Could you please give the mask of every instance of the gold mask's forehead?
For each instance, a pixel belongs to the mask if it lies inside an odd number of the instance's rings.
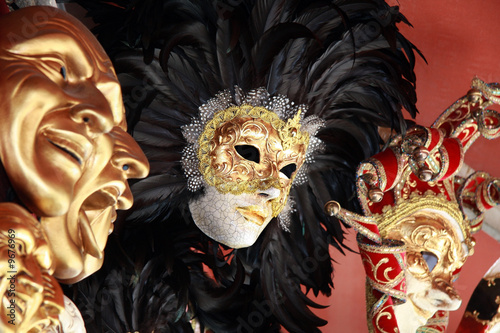
[[[32,66],[45,73],[48,66],[55,66],[64,67],[69,74],[68,81],[72,77],[93,79],[96,86],[107,98],[115,119],[115,125],[122,124],[124,116],[124,109],[121,97],[120,87],[110,60],[96,39],[80,21],[63,11],[50,7],[29,7],[0,17],[0,58],[4,60],[0,68],[6,66],[14,66],[18,63],[24,65]]]
[[[438,278],[451,282],[453,272],[462,267],[469,253],[465,246],[464,236],[460,230],[449,220],[442,215],[434,212],[420,212],[402,220],[391,228],[387,233],[387,237],[404,241],[408,252],[408,259],[407,268],[417,279]],[[422,254],[434,256],[437,261],[435,267],[428,269]]]
[[[227,181],[234,182],[250,181],[254,179],[266,180],[272,178],[278,179],[280,170],[287,165],[294,163],[299,167],[303,164],[305,153],[305,144],[297,144],[285,150],[278,133],[270,124],[262,120],[249,117],[237,117],[223,124],[215,131],[213,139],[210,141],[211,147],[210,155],[211,161],[211,166],[215,171],[215,175]],[[236,147],[252,147],[254,153],[242,154],[237,152]],[[245,155],[249,155],[250,159]]]

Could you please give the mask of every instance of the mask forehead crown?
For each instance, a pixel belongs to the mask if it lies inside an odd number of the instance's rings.
[[[26,8],[0,17],[0,58],[11,66],[16,62],[28,63],[38,67],[43,66],[47,61],[58,62],[65,70],[78,77],[87,79],[91,78],[95,81],[95,85],[107,99],[115,120],[115,124],[121,124],[124,118],[124,108],[121,96],[121,89],[111,62],[101,45],[87,28],[78,20],[69,14],[56,8],[40,6]]]

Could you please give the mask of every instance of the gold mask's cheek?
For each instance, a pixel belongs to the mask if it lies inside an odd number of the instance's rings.
[[[116,209],[129,209],[133,202],[132,196],[128,183],[128,179],[146,177],[149,171],[149,164],[144,154],[132,137],[120,127],[115,127],[110,133],[100,138],[96,156],[100,157],[94,162],[99,164],[100,173],[84,174],[76,188],[75,198],[67,215],[54,218],[42,218],[41,222],[53,248],[56,259],[56,268],[54,274],[59,280],[65,283],[75,283],[98,270],[101,266],[104,254],[103,252],[109,235],[113,230],[113,223],[116,218]]]
[[[58,216],[66,214],[73,199],[76,184],[86,171],[94,167],[97,138],[123,122],[124,112],[120,88],[110,61],[91,33],[77,20],[65,12],[53,8],[31,7],[3,16],[0,20],[0,111],[2,118],[0,125],[0,157],[14,189],[25,205],[38,216]],[[27,24],[31,34],[18,34]]]
[[[458,227],[438,213],[428,212],[419,212],[395,224],[387,233],[387,238],[403,240],[407,248],[407,265],[406,270],[411,278],[407,280],[408,296],[409,300],[413,306],[416,316],[432,315],[439,310],[455,310],[461,305],[461,300],[453,286],[453,272],[462,267],[469,253],[464,248],[464,237]]]

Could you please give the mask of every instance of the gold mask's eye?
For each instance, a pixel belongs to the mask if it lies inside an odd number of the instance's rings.
[[[67,78],[67,72],[65,67],[63,65],[60,70],[61,75],[65,81]]]
[[[429,272],[432,272],[438,261],[438,259],[436,255],[430,252],[424,251],[421,252],[423,258],[427,264],[427,265]]]
[[[236,144],[235,149],[238,154],[245,159],[256,163],[260,163],[260,154],[259,149],[251,145],[237,145]]]
[[[292,163],[287,165],[281,169],[280,168],[280,172],[284,174],[288,179],[292,179],[291,178],[293,174],[296,170],[297,169],[297,165],[294,163]]]

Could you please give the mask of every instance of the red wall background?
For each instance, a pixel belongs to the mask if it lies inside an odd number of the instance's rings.
[[[412,24],[414,28],[401,26],[401,31],[420,49],[427,59],[428,64],[419,59],[416,66],[418,103],[420,113],[415,121],[423,125],[430,125],[436,117],[460,97],[464,96],[470,87],[471,80],[475,75],[487,82],[500,82],[500,1],[496,0],[391,0],[390,5],[400,5],[400,10]],[[334,251],[333,256],[337,262],[333,264],[336,270],[334,281],[335,289],[331,298],[318,298],[318,302],[330,307],[316,312],[322,317],[328,319],[329,324],[322,329],[323,332],[367,332],[364,303],[364,273],[358,254],[348,253],[345,257]],[[500,255],[500,244],[482,231],[475,235],[477,242],[474,255],[469,258],[456,284],[457,288],[463,299],[461,308],[451,314],[448,332],[455,332],[469,298],[476,284]],[[500,140],[490,141],[480,138],[467,153],[466,161],[473,169],[486,171],[493,175],[500,176]],[[347,242],[353,249],[357,249],[353,231],[349,231]]]
[[[430,125],[438,115],[451,105],[457,99],[465,95],[470,86],[471,79],[476,76],[487,82],[500,82],[500,1],[496,0],[399,0],[400,10],[408,19],[414,27],[401,26],[401,30],[422,52],[427,59],[428,65],[419,58],[416,67],[418,103],[420,113],[415,120],[423,125]],[[489,141],[481,137],[467,154],[466,162],[474,169],[500,175],[499,164],[500,140]],[[391,4],[397,4],[395,0]]]

